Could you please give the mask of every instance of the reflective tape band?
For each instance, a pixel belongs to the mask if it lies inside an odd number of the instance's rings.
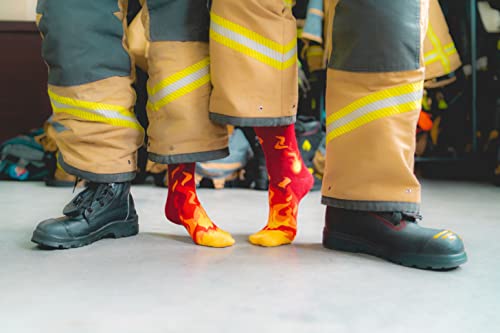
[[[424,59],[425,65],[429,65],[437,61],[442,61],[441,57],[439,53],[435,51],[430,51],[432,52],[429,52],[424,55]],[[454,43],[452,42],[444,47],[445,60],[448,61],[450,60],[446,57],[452,56],[452,55],[457,53],[457,50]]]
[[[263,63],[271,66],[279,70],[283,70],[288,68],[295,64],[297,60],[297,41],[295,35],[292,41],[285,45],[277,43],[237,24],[223,18],[214,13],[211,13],[211,19],[210,38],[216,42],[255,59]]]
[[[425,66],[435,62],[440,60],[439,55],[435,52],[428,52],[424,57]]]
[[[154,95],[164,88],[198,71],[209,67],[210,61],[208,56],[200,61],[168,77],[162,81],[152,88],[148,87],[148,92],[149,96]]]
[[[452,42],[444,47],[444,51],[446,55],[450,56],[458,52],[457,51],[457,50],[454,43]]]
[[[348,133],[361,126],[376,120],[386,117],[419,109],[421,106],[421,101],[423,93],[423,82],[419,82],[389,89],[369,95],[357,101],[334,113],[327,118],[327,142],[344,134]]]
[[[444,69],[447,73],[451,73],[451,65],[449,60],[444,51],[441,43],[438,37],[435,33],[431,24],[429,22],[428,29],[428,35],[431,42],[434,48],[434,52],[436,52],[442,64]]]
[[[132,128],[144,132],[143,128],[135,117],[134,113],[124,107],[116,105],[84,101],[70,98],[58,95],[50,90],[48,92],[54,113],[58,114],[63,113],[71,115],[88,121],[105,123],[114,126]]]
[[[158,110],[162,107],[199,88],[210,82],[209,58],[208,57],[195,64],[186,68],[185,69],[170,76],[163,80],[152,89],[148,88],[148,92],[149,98],[148,103],[148,107],[153,110]]]

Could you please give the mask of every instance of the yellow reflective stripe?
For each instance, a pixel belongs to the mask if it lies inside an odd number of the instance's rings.
[[[80,100],[70,98],[58,95],[49,89],[48,92],[50,99],[60,103],[79,108],[84,108],[94,110],[106,110],[113,111],[117,112],[126,116],[130,116],[135,117],[134,113],[125,107],[117,105],[101,103],[91,102]]]
[[[265,55],[255,51],[248,47],[240,44],[230,39],[219,34],[212,30],[211,33],[211,39],[240,53],[244,54],[253,58],[263,63],[273,67],[279,70],[283,70],[288,68],[296,63],[297,58],[293,57],[284,62],[279,61],[271,58]]]
[[[155,111],[159,110],[162,107],[197,89],[210,82],[210,74],[207,74],[199,79],[188,84],[179,89],[172,93],[167,95],[155,103],[147,103],[147,107]]]
[[[449,232],[447,233],[443,236],[442,235],[442,239],[449,239],[447,238],[453,239],[457,237],[454,237],[454,233],[453,232]]]
[[[153,88],[148,88],[149,101],[148,102],[147,107],[151,110],[157,111],[162,107],[197,89],[210,82],[210,73],[209,69],[210,61],[208,56],[200,61],[164,79]]]
[[[395,97],[419,91],[423,89],[423,82],[417,82],[384,90],[367,96],[360,99],[345,107],[329,116],[326,121],[327,126],[339,119],[344,117],[350,113],[367,105],[388,98]]]
[[[434,239],[437,239],[443,235],[449,232],[448,230],[444,230],[438,233],[433,236]]]
[[[236,33],[246,37],[266,47],[274,50],[283,54],[288,52],[295,48],[296,44],[296,40],[295,38],[287,44],[283,45],[272,40],[264,37],[257,33],[253,31],[235,23],[228,20],[212,12],[211,15],[211,22],[216,24],[227,29],[231,30]]]
[[[458,52],[457,51],[457,50],[454,43],[452,42],[450,43],[444,47],[444,51],[446,55],[450,56]]]
[[[95,122],[105,123],[114,126],[125,127],[135,129],[144,132],[144,130],[140,124],[135,122],[119,119],[109,118],[95,114],[76,109],[68,108],[59,108],[53,106],[54,113],[65,113],[76,117],[82,119],[90,121]]]
[[[48,93],[49,95],[53,111],[55,114],[62,113],[68,114],[78,118],[90,121],[105,123],[113,126],[117,126],[131,128],[144,132],[144,130],[135,117],[134,113],[126,108],[125,107],[111,104],[90,102],[71,98],[58,95],[49,89]]]
[[[148,95],[154,95],[158,92],[163,89],[167,86],[172,84],[204,68],[209,66],[210,62],[209,56],[199,62],[188,67],[183,70],[172,75],[163,80],[159,83],[153,88],[148,88]]]
[[[398,114],[420,109],[423,92],[423,82],[418,82],[395,87],[377,92],[360,99],[334,113],[327,118],[327,143],[335,138],[352,131],[366,124],[376,120]]]
[[[432,51],[433,52],[429,52],[424,55],[424,61],[425,65],[428,65],[441,60],[439,56],[436,52]]]
[[[417,110],[420,106],[421,101],[414,101],[408,103],[387,107],[368,114],[355,120],[355,121],[349,123],[330,132],[327,137],[327,142],[329,142],[337,137],[352,131],[366,124],[376,120],[394,115],[412,111]]]
[[[431,24],[429,22],[428,29],[428,35],[430,39],[430,40],[434,47],[434,51],[438,54],[445,71],[448,73],[451,72],[451,67],[450,62],[448,58],[444,52],[443,49],[442,45],[439,39],[435,33]]]
[[[223,18],[212,12],[211,18],[210,38],[214,41],[257,60],[263,63],[273,67],[279,70],[283,70],[295,65],[297,58],[296,49],[297,39],[293,38],[289,43],[284,45],[262,36],[257,33],[235,23]]]

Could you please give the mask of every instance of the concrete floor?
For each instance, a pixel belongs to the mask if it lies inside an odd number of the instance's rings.
[[[309,333],[326,332],[500,332],[500,189],[486,184],[424,181],[424,204],[425,226],[445,226],[459,233],[465,239],[470,262],[452,272],[431,272],[396,266],[371,257],[325,250],[320,246],[323,214],[319,193],[310,194],[301,205],[299,234],[294,245],[270,249],[254,247],[246,241],[247,235],[263,227],[267,214],[265,193],[245,190],[200,191],[201,200],[219,226],[233,233],[238,243],[232,248],[214,249],[194,246],[181,227],[167,223],[161,212],[166,190],[147,186],[135,186],[133,192],[140,217],[141,233],[136,237],[117,240],[105,240],[84,248],[60,251],[41,251],[29,241],[33,227],[40,219],[59,214],[62,207],[73,195],[70,189],[45,188],[41,183],[22,183],[0,182],[0,207],[4,217],[0,221],[0,332],[65,332],[121,332],[305,332]]]

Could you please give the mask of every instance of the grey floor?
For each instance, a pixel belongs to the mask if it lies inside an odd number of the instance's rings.
[[[450,272],[431,272],[400,267],[368,256],[341,253],[323,249],[320,245],[323,213],[319,193],[310,194],[301,205],[299,234],[294,245],[270,249],[254,247],[246,241],[247,235],[263,227],[267,213],[265,193],[245,190],[200,191],[201,200],[216,222],[235,236],[237,243],[233,248],[215,249],[194,246],[181,227],[167,223],[162,214],[165,190],[148,186],[136,186],[133,191],[140,216],[141,232],[138,236],[119,240],[105,240],[84,248],[60,251],[41,251],[29,241],[33,227],[40,218],[58,215],[62,206],[72,197],[71,190],[47,188],[38,183],[0,183],[0,333],[23,332],[107,332],[308,332],[500,332],[500,189],[486,184],[424,181],[424,211],[426,225],[436,227],[443,225],[462,235],[466,242],[470,262],[461,268]]]

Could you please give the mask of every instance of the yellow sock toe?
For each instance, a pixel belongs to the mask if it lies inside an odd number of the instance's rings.
[[[265,247],[275,247],[292,243],[292,240],[285,232],[277,230],[262,230],[250,236],[249,235],[249,240],[252,244]]]
[[[202,233],[196,237],[196,244],[209,247],[220,248],[232,246],[235,242],[231,234],[223,230],[217,229],[219,230],[211,230],[207,232]]]

